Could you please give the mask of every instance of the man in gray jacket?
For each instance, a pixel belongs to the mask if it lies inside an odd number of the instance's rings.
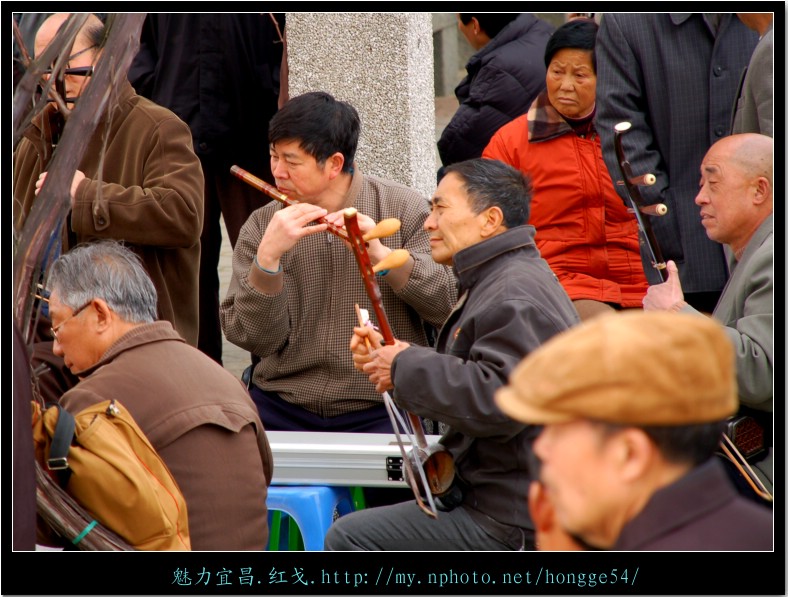
[[[432,257],[438,264],[453,265],[459,281],[460,298],[440,331],[435,349],[399,341],[381,348],[378,334],[362,327],[355,328],[351,346],[356,367],[369,376],[379,392],[393,389],[393,401],[412,413],[442,422],[448,426],[440,441],[454,458],[456,474],[449,500],[442,498],[437,520],[426,517],[414,501],[356,512],[339,519],[330,529],[325,544],[329,550],[534,550],[534,536],[525,498],[532,475],[528,465],[535,428],[512,420],[494,406],[494,392],[505,384],[516,363],[546,340],[578,323],[578,316],[568,296],[536,248],[533,227],[527,224],[531,196],[529,182],[519,171],[496,160],[473,159],[449,166],[432,199],[432,210],[424,225],[429,234]],[[369,338],[375,350],[368,352],[365,343]]]
[[[773,476],[772,432],[773,420],[774,372],[773,183],[773,140],[765,135],[750,133],[728,136],[713,145],[706,155],[701,166],[701,189],[694,201],[700,208],[700,220],[709,238],[725,247],[730,273],[730,278],[713,312],[713,317],[726,326],[725,331],[735,347],[738,389],[742,412],[756,418],[764,428],[769,449],[755,458],[755,468],[770,487]],[[675,263],[668,262],[669,277],[665,283],[650,287],[643,302],[645,310],[667,310],[696,312],[685,300]]]

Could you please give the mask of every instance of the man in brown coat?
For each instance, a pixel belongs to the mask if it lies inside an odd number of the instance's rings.
[[[217,363],[179,337],[169,322],[156,320],[156,290],[135,254],[115,241],[102,241],[77,247],[54,262],[50,276],[50,310],[55,352],[81,381],[62,396],[61,405],[73,414],[111,397],[123,403],[168,466],[186,499],[192,550],[265,550],[268,535],[266,497],[273,470],[272,453],[256,408],[242,383]]]
[[[71,211],[62,235],[61,250],[65,251],[79,243],[102,239],[122,239],[141,259],[156,288],[158,296],[157,318],[171,322],[177,333],[190,344],[196,345],[198,334],[198,277],[203,208],[203,179],[201,165],[193,150],[190,129],[174,113],[137,95],[124,76],[109,92],[108,106],[91,138],[86,140],[87,149],[71,183]],[[19,233],[37,195],[46,183],[47,170],[57,139],[50,124],[57,121],[58,103],[50,103],[33,121],[14,152],[14,232]],[[64,78],[66,105],[72,108],[90,82],[89,70],[101,59],[104,24],[92,14],[74,41]],[[34,53],[39,57],[68,18],[68,14],[54,14],[37,30]],[[38,340],[52,342],[46,334]],[[57,389],[52,389],[54,400],[59,396]]]

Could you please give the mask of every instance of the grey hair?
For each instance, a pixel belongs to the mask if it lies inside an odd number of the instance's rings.
[[[461,179],[472,211],[477,214],[491,207],[497,206],[502,210],[505,228],[513,228],[527,223],[530,213],[532,190],[530,178],[517,169],[500,161],[483,158],[475,158],[452,164],[444,169],[444,176],[452,172]]]
[[[82,244],[62,255],[52,265],[47,284],[50,292],[56,292],[61,302],[72,309],[76,309],[95,298],[101,298],[125,321],[131,323],[149,323],[157,320],[157,292],[138,255],[116,240],[103,240],[94,243]]]

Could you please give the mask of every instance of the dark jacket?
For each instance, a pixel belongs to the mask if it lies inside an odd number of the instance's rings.
[[[604,160],[615,178],[620,170],[614,148],[614,126],[625,119],[633,125],[623,139],[623,145],[634,174],[653,173],[657,179],[655,185],[639,187],[646,203],[662,202],[668,206],[667,215],[650,219],[663,256],[677,263],[684,293],[720,292],[725,284],[727,272],[722,245],[709,239],[701,223],[698,206],[693,202],[698,190],[701,162],[708,148],[716,141],[729,134],[730,116],[740,77],[758,40],[757,34],[749,29],[732,13],[722,15],[716,36],[701,14],[628,14],[606,13],[602,19],[596,43],[597,73],[597,110],[596,125],[602,141]],[[647,265],[646,274],[654,284],[653,268]],[[625,187],[615,186],[620,196],[625,197]]]
[[[160,321],[135,327],[115,342],[94,366],[79,375],[85,378],[74,388],[63,395],[61,404],[73,414],[104,400],[114,397],[126,407],[173,474],[187,502],[192,550],[264,550],[267,543],[267,520],[266,497],[273,470],[273,460],[269,444],[255,406],[241,382],[217,363],[179,338],[168,322]]]
[[[494,392],[506,383],[511,372],[520,360],[556,334],[578,323],[578,317],[571,301],[546,262],[540,257],[534,241],[534,227],[520,226],[457,253],[454,258],[455,271],[460,283],[460,299],[440,331],[435,349],[412,346],[398,354],[392,365],[393,397],[400,406],[418,415],[445,423],[450,427],[440,440],[454,456],[458,477],[468,486],[462,506],[485,531],[515,549],[523,548],[522,529],[534,529],[527,510],[526,496],[531,476],[528,465],[532,440],[538,428],[514,421],[500,411],[494,403]]]
[[[773,518],[768,508],[761,506],[741,496],[732,485],[717,457],[696,468],[676,482],[656,492],[639,514],[625,525],[613,549],[632,551],[770,551],[774,548],[773,533]]]
[[[103,239],[123,240],[140,257],[158,293],[158,317],[171,322],[179,334],[196,347],[198,334],[198,287],[200,240],[203,218],[203,175],[201,165],[193,150],[189,128],[173,112],[137,95],[127,81],[122,81],[110,96],[110,104],[89,141],[79,168],[87,177],[78,186],[67,232],[63,240],[64,252],[79,243]],[[35,183],[48,162],[52,147],[43,124],[48,121],[50,105],[28,128],[14,155],[14,225],[20,229],[35,200]]]
[[[129,70],[129,79],[139,94],[169,108],[191,127],[195,151],[202,160],[210,159],[228,168],[236,163],[253,172],[266,172],[269,168],[267,135],[269,119],[276,113],[283,45],[270,13],[148,13],[140,37],[140,49]],[[285,19],[283,14],[275,14],[279,28],[284,33]]]
[[[529,106],[545,85],[546,68],[544,64],[544,54],[546,43],[553,31],[552,26],[529,13],[523,13],[505,27],[485,46],[472,56],[466,66],[467,74],[454,91],[460,105],[438,141],[438,149],[443,166],[468,159],[481,157],[483,150],[497,129],[528,110]]]

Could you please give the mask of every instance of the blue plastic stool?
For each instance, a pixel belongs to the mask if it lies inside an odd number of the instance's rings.
[[[338,511],[340,516],[353,511],[353,501],[350,491],[347,487],[327,486],[301,486],[273,485],[268,488],[267,507],[271,510],[277,510],[285,513],[295,521],[303,539],[304,549],[308,551],[322,551],[326,533],[333,522],[334,510]]]

